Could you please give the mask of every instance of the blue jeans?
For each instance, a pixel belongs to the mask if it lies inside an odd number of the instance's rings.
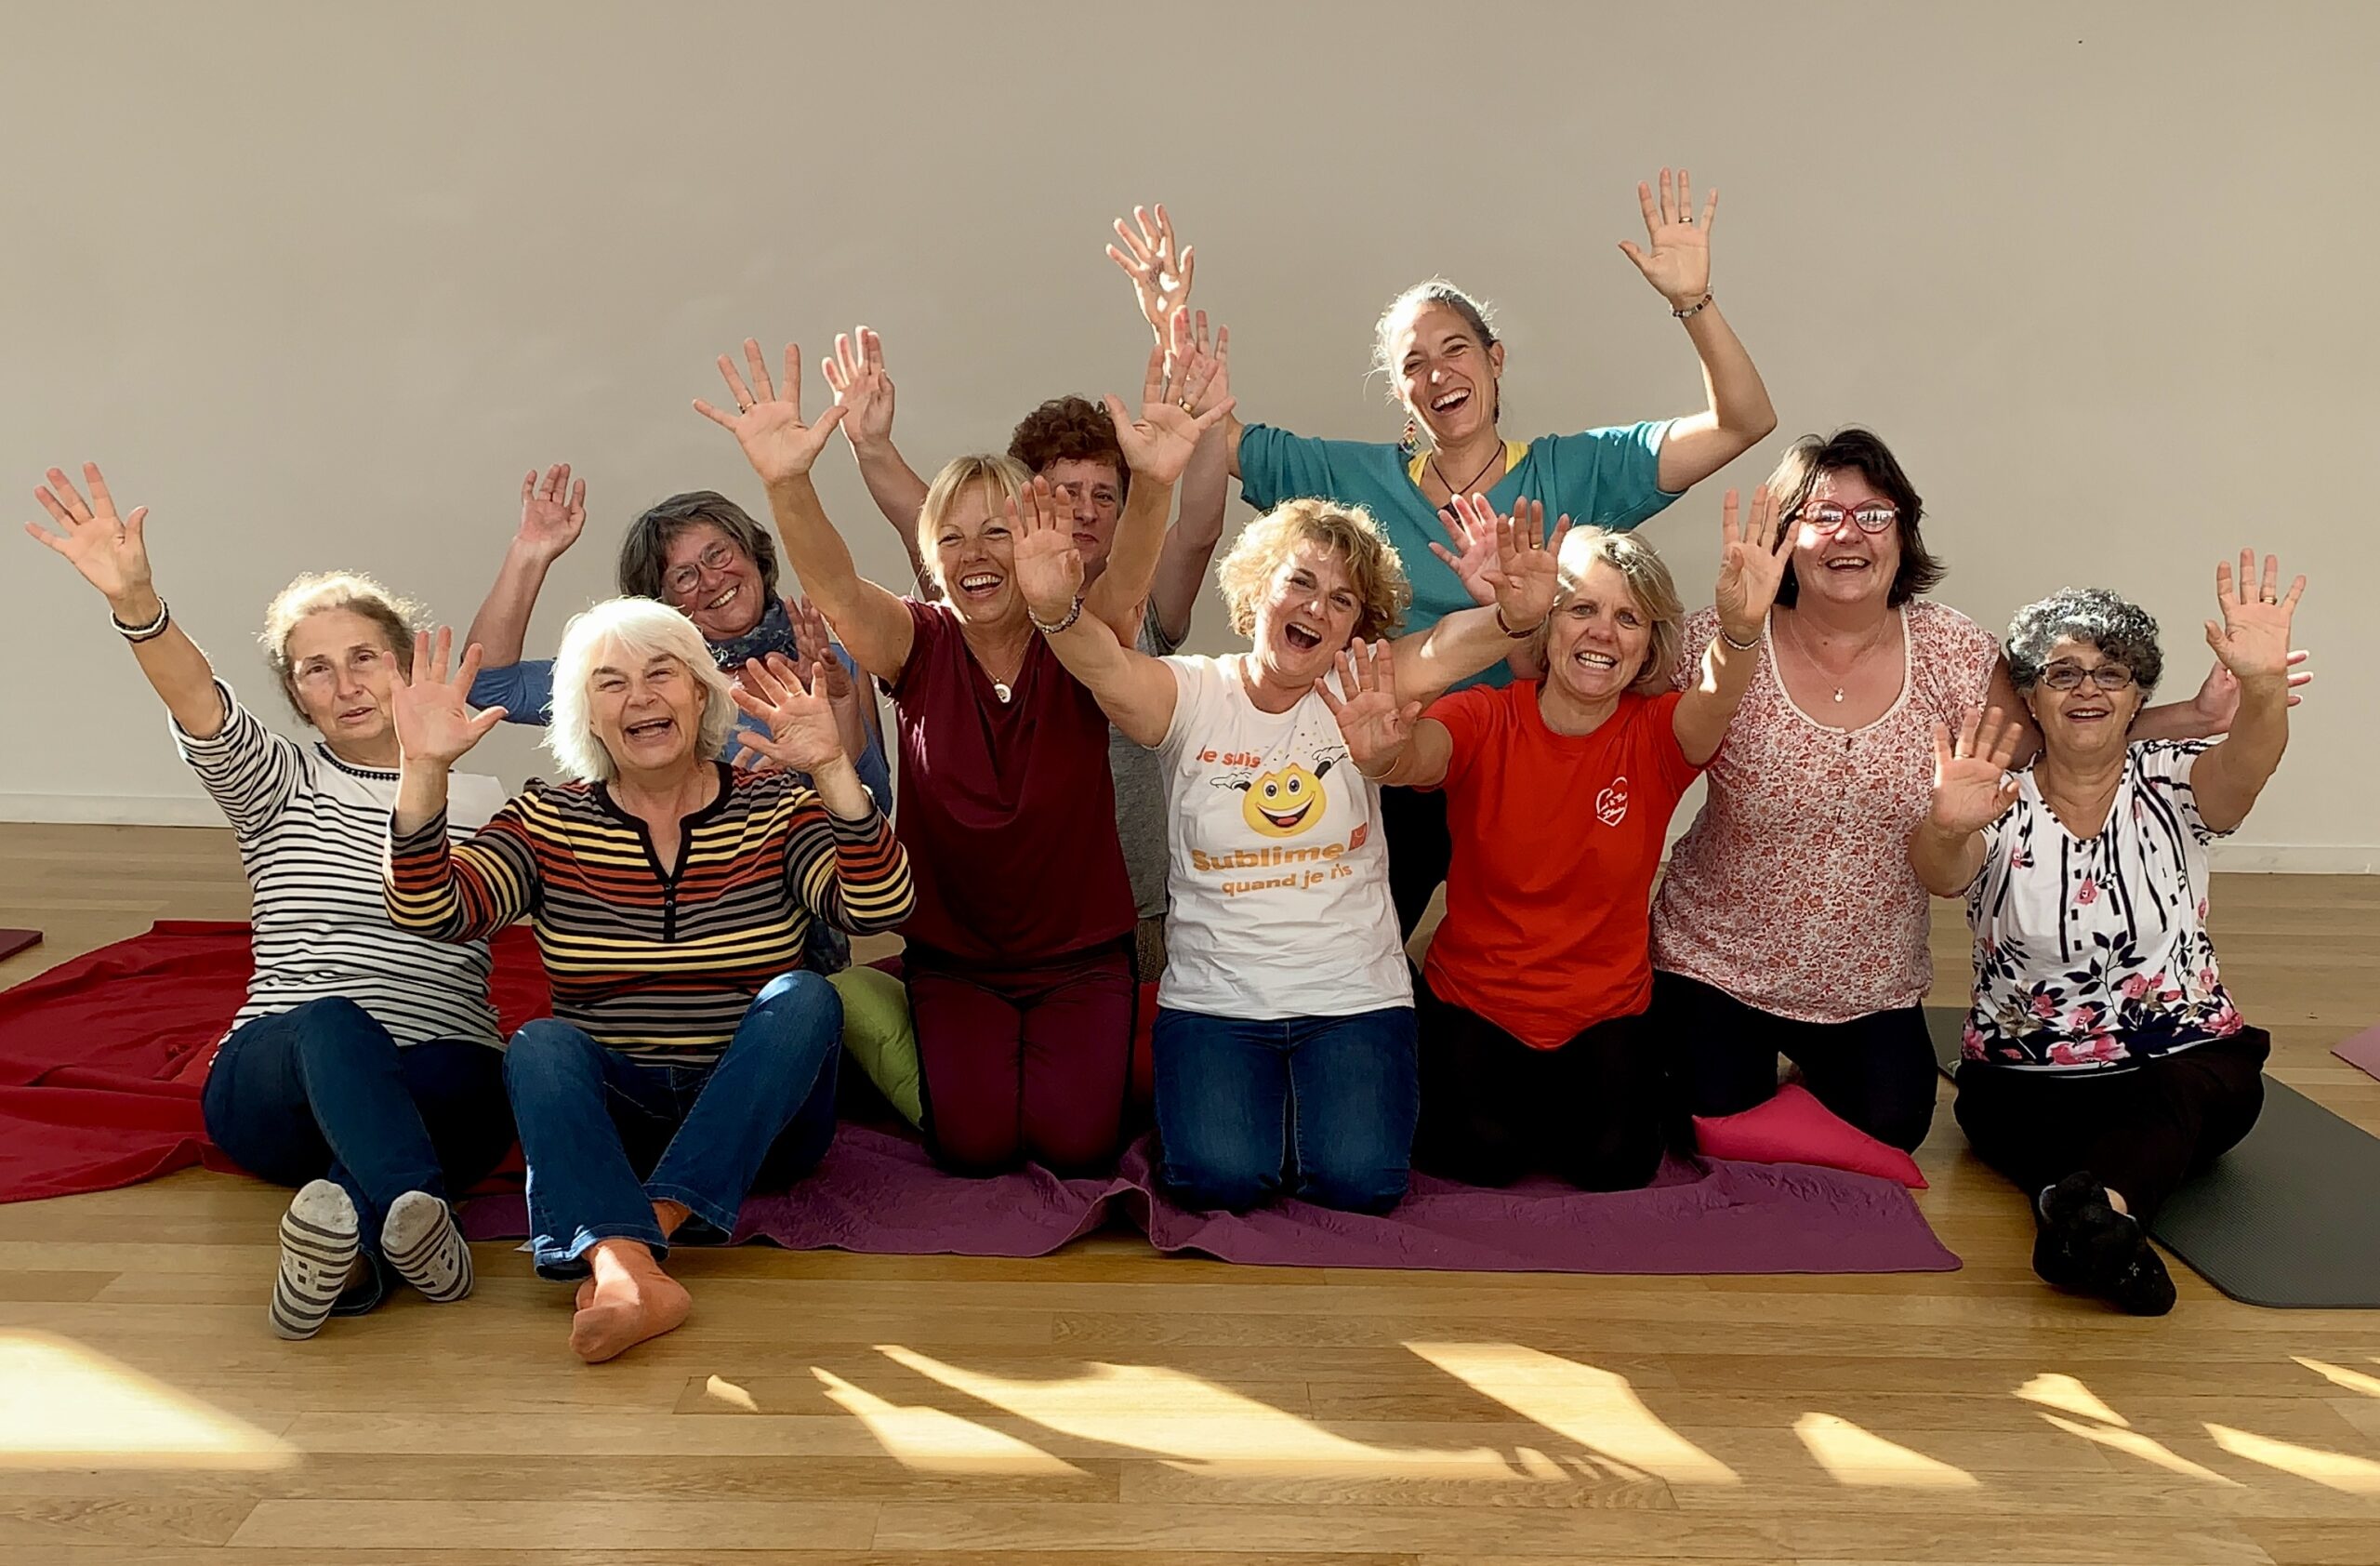
[[[1188,1208],[1239,1212],[1280,1194],[1350,1212],[1384,1213],[1406,1192],[1418,1107],[1415,1012],[1404,1005],[1345,1016],[1247,1021],[1160,1007],[1153,1031],[1155,1104],[1160,1144],[1158,1175],[1170,1196]]]
[[[344,1189],[357,1211],[363,1250],[377,1259],[387,1210],[401,1194],[416,1189],[450,1201],[486,1176],[503,1159],[515,1138],[500,1053],[486,1043],[442,1039],[400,1047],[378,1021],[345,998],[325,998],[245,1024],[223,1042],[205,1083],[201,1103],[208,1138],[243,1168],[276,1184],[294,1187],[325,1177]],[[376,1281],[350,1292],[338,1307],[343,1315],[371,1308],[387,1281],[376,1265]]]
[[[681,1237],[722,1240],[734,1229],[742,1201],[755,1184],[787,1185],[816,1166],[833,1137],[841,1015],[840,996],[822,975],[796,970],[764,987],[715,1065],[646,1065],[601,1045],[577,1027],[550,1018],[531,1023],[515,1034],[505,1060],[505,1080],[521,1129],[535,1263],[548,1278],[575,1278],[589,1271],[585,1253],[606,1239],[634,1239],[664,1256],[668,1249],[652,1211],[654,1201],[680,1202],[692,1214],[679,1229]]]

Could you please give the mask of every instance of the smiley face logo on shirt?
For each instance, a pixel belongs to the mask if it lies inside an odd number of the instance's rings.
[[[1297,835],[1310,829],[1327,814],[1328,799],[1320,778],[1331,764],[1326,762],[1315,771],[1296,763],[1258,776],[1245,785],[1247,792],[1243,806],[1244,819],[1262,836],[1283,838]]]

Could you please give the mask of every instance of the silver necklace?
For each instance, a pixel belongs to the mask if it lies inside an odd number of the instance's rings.
[[[1798,615],[1788,624],[1798,650],[1808,663],[1823,676],[1831,674],[1813,651],[1804,634],[1798,630]],[[1854,656],[1852,662],[1854,667],[1881,643],[1881,635]],[[1846,686],[1839,683],[1831,688],[1831,700],[1840,705],[1846,699]]]

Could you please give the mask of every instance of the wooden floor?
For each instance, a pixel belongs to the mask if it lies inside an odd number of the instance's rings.
[[[2228,1303],[2177,1266],[2182,1303],[2168,1320],[2140,1322],[2047,1293],[2030,1277],[2022,1202],[1967,1156],[1946,1112],[1924,1153],[1927,1215],[1967,1266],[1952,1275],[1753,1279],[1556,1278],[1250,1269],[1157,1257],[1118,1238],[1028,1263],[767,1252],[681,1254],[698,1309],[690,1327],[609,1367],[581,1367],[565,1351],[566,1297],[506,1247],[481,1247],[477,1296],[451,1308],[407,1297],[300,1346],[273,1340],[262,1320],[282,1192],[198,1173],[105,1195],[0,1208],[0,1561],[681,1562],[1299,1562],[1305,1566],[1453,1566],[1459,1562],[2251,1562],[2366,1566],[2380,1560],[2380,1314],[2263,1311]],[[2277,1036],[2274,1073],[2368,1127],[2380,1128],[2380,1086],[2327,1055],[2328,1044],[2380,1017],[2380,879],[2223,878],[2215,895],[2217,940],[2242,1007]],[[245,896],[223,832],[0,827],[0,923],[46,925],[50,943],[0,966],[7,983],[164,916],[239,917]],[[1939,908],[1946,1001],[1963,983],[1956,910]]]

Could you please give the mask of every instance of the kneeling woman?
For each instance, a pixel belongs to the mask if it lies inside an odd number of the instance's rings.
[[[2041,734],[2041,756],[2013,780],[2005,774],[2015,744],[1998,710],[1967,721],[1956,741],[1937,728],[1936,781],[1928,817],[1911,833],[1911,862],[1934,894],[1967,896],[1977,975],[1957,1082],[1956,1116],[1977,1153],[2031,1195],[2038,1229],[2033,1268],[2051,1284],[2101,1296],[2135,1314],[2164,1314],[2175,1300],[2172,1281],[2144,1231],[2175,1188],[2248,1134],[2259,1111],[2269,1035],[2243,1023],[2220,981],[2205,923],[2209,842],[2238,828],[2279,763],[2287,740],[2289,628],[2305,579],[2281,593],[2271,556],[2257,582],[2254,552],[2242,552],[2236,585],[2228,564],[2216,568],[2222,623],[2207,622],[2208,642],[2240,684],[2240,710],[2223,744],[2131,739],[2129,732],[2162,669],[2155,620],[2104,590],[2068,590],[2018,612],[2005,645],[2011,677]]]
[[[1378,785],[1351,764],[1325,679],[1349,644],[1393,630],[1410,595],[1398,556],[1368,512],[1319,500],[1292,500],[1251,523],[1219,569],[1235,631],[1252,638],[1250,651],[1226,657],[1148,657],[1124,647],[1109,626],[1082,612],[1081,564],[1065,523],[1038,487],[1016,551],[1019,582],[1038,629],[1124,734],[1157,752],[1169,801],[1171,904],[1154,1034],[1155,1096],[1164,1184],[1185,1206],[1238,1211],[1279,1194],[1346,1210],[1386,1212],[1406,1189],[1416,1102],[1410,981],[1389,890]],[[1531,528],[1502,521],[1496,605],[1458,612],[1372,655],[1418,702],[1490,667],[1541,622],[1554,595],[1553,560]]]
[[[573,618],[559,651],[550,748],[570,782],[531,785],[469,842],[450,848],[444,827],[448,770],[503,714],[466,707],[476,656],[449,681],[444,631],[433,655],[425,644],[395,702],[403,764],[390,839],[387,904],[398,926],[443,940],[470,940],[529,918],[553,982],[554,1015],[514,1035],[504,1072],[524,1146],[535,1264],[549,1278],[583,1278],[570,1341],[583,1359],[601,1361],[683,1321],[691,1301],[659,1266],[674,1236],[725,1237],[754,1184],[783,1185],[813,1168],[832,1138],[840,1002],[823,976],[800,968],[806,932],[820,918],[855,934],[892,928],[911,909],[907,858],[857,777],[813,665],[807,691],[788,661],[746,665],[743,689],[733,689],[684,615],[644,599],[615,599]],[[787,771],[745,772],[717,759],[740,707],[768,726],[740,737]]]
[[[1775,502],[1765,489],[1756,496],[1748,531],[1739,529],[1737,495],[1725,498],[1717,633],[1699,653],[1699,679],[1673,691],[1683,610],[1665,564],[1633,534],[1580,529],[1561,545],[1559,594],[1537,645],[1545,674],[1499,689],[1478,685],[1438,701],[1417,723],[1393,675],[1351,658],[1347,675],[1363,688],[1341,717],[1357,764],[1382,783],[1444,790],[1453,843],[1446,914],[1429,949],[1419,1002],[1421,1107],[1416,1161],[1435,1174],[1491,1187],[1548,1171],[1587,1189],[1631,1189],[1651,1179],[1662,1153],[1663,1058],[1645,1022],[1652,993],[1647,903],[1673,809],[1720,746],[1757,663],[1762,629],[1784,569]]]
[[[270,732],[174,621],[153,585],[145,542],[145,506],[120,519],[99,468],[86,466],[88,502],[58,469],[36,495],[65,535],[30,528],[107,597],[115,625],[168,710],[178,751],[232,826],[253,896],[253,970],[245,1001],[209,1064],[201,1099],[208,1138],[245,1170],[298,1190],[281,1224],[281,1254],[268,1320],[282,1338],[311,1338],[333,1314],[358,1315],[379,1303],[391,1272],[436,1302],[460,1300],[472,1289],[472,1266],[447,1203],[495,1169],[513,1142],[485,943],[443,944],[391,929],[382,904],[380,857],[399,779],[390,687],[415,653],[408,607],[367,577],[344,573],[298,577],[268,607],[261,643],[283,695],[318,738],[309,746]],[[456,776],[451,823],[458,832],[476,829],[503,800],[495,777]]]

